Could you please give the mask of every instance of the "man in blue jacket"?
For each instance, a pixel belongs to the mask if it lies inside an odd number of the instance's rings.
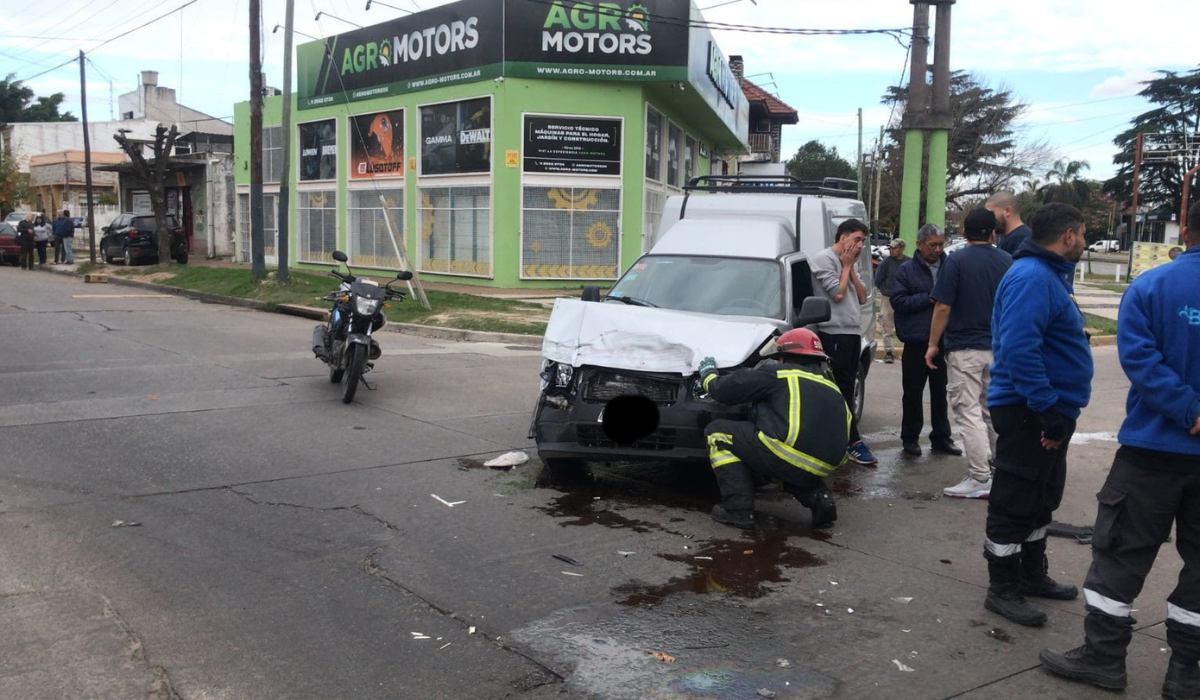
[[[948,411],[947,388],[947,367],[943,357],[937,357],[932,370],[925,363],[926,348],[929,342],[934,304],[931,294],[945,259],[943,233],[936,225],[926,224],[917,233],[917,254],[898,268],[892,283],[890,298],[894,311],[897,336],[904,344],[904,352],[901,359],[903,388],[901,440],[904,454],[921,456],[922,450],[918,442],[924,422],[922,401],[926,383],[929,387],[930,399],[931,444],[933,451],[958,456],[963,452],[953,443]]]
[[[1140,275],[1123,296],[1118,319],[1118,343],[1120,362],[1131,383],[1127,403],[1127,415],[1118,436],[1121,443],[1104,486],[1097,496],[1099,503],[1093,538],[1093,561],[1084,583],[1087,615],[1084,622],[1085,644],[1063,654],[1044,649],[1040,659],[1054,673],[1111,689],[1126,687],[1125,656],[1135,622],[1130,609],[1174,523],[1183,567],[1167,605],[1167,641],[1172,651],[1162,691],[1163,698],[1200,698],[1200,428],[1200,267],[1200,205],[1198,201],[1189,211],[1183,238],[1188,250],[1177,259]]]
[[[993,363],[987,401],[998,437],[994,473],[987,514],[985,548],[989,577],[985,608],[1019,625],[1038,626],[1046,621],[1045,613],[1025,601],[1025,595],[1072,601],[1079,594],[1075,586],[1058,583],[1049,577],[1045,537],[1065,487],[1067,449],[1079,415],[1090,399],[1093,362],[1082,314],[1074,300],[1072,282],[1075,266],[1084,251],[1086,227],[1080,211],[1066,204],[1052,203],[1041,207],[1032,218],[1032,238],[1021,245],[997,290],[992,315]]]

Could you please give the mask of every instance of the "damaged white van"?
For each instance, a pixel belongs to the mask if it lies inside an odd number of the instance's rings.
[[[838,224],[847,219],[866,217],[865,206],[854,198],[854,181],[828,179],[819,183],[803,183],[789,177],[709,176],[694,179],[683,195],[669,198],[651,251],[637,260],[601,299],[598,288],[586,288],[582,300],[557,300],[544,337],[540,394],[530,429],[543,462],[554,472],[579,472],[587,461],[667,460],[706,460],[704,427],[714,418],[744,419],[748,408],[723,406],[704,394],[697,372],[701,359],[712,355],[723,372],[762,363],[761,349],[790,328],[827,320],[830,306],[808,263],[810,256],[832,244]],[[868,298],[861,307],[862,349],[854,411],[861,414],[866,376],[874,353],[875,290],[871,286],[870,255],[859,258],[859,276],[868,286]],[[626,429],[634,415],[637,430],[614,428],[617,409]]]

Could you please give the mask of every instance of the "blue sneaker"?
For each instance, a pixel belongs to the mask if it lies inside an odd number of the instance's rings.
[[[876,465],[878,461],[869,448],[861,440],[849,446],[847,452],[850,460],[861,465]]]

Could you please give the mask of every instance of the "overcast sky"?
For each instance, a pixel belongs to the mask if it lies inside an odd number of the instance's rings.
[[[1179,22],[1197,10],[1185,0],[1146,0],[1107,7],[1085,0],[964,0],[954,6],[952,68],[970,71],[989,86],[1008,88],[1031,107],[1018,127],[1020,139],[1047,141],[1062,157],[1089,161],[1093,178],[1112,175],[1112,138],[1149,105],[1135,94],[1154,70],[1188,70],[1200,63],[1200,49]],[[0,23],[7,35],[0,51],[0,72],[26,79],[69,59],[81,49],[90,51],[88,117],[105,120],[117,112],[115,97],[136,87],[140,70],[159,70],[159,85],[178,90],[183,104],[218,117],[232,117],[234,103],[248,98],[248,0],[199,0],[180,12],[91,52],[97,44],[182,5],[186,0],[59,0],[51,2],[0,1]],[[904,67],[905,49],[888,36],[799,37],[723,31],[716,34],[725,55],[743,54],[747,74],[800,112],[800,124],[784,129],[784,151],[788,155],[808,139],[819,139],[853,159],[857,146],[856,108],[863,107],[866,148],[870,148],[889,113],[878,101],[888,85],[897,83]],[[743,0],[704,12],[708,20],[750,25],[814,28],[896,28],[912,26],[912,7],[907,0],[855,0],[836,2],[800,0]],[[329,16],[313,21],[318,11],[364,25],[384,22],[403,13],[376,3],[366,12],[364,0],[296,0],[295,29],[314,36],[328,36],[354,28]],[[263,0],[264,66],[270,86],[282,86],[282,31],[270,33],[284,18],[284,0]],[[79,116],[78,64],[71,64],[27,81],[38,94],[65,92],[67,108]],[[446,4],[446,0],[389,0],[388,4],[412,10]],[[700,0],[701,9],[725,0]]]

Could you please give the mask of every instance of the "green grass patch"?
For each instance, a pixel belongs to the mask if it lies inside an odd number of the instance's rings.
[[[1084,312],[1086,327],[1093,336],[1098,335],[1116,335],[1117,331],[1117,322],[1108,318]]]
[[[292,271],[286,284],[279,283],[273,276],[261,281],[254,280],[249,269],[178,265],[162,266],[153,265],[128,268],[115,268],[111,271],[119,276],[136,278],[165,273],[172,276],[152,280],[161,285],[262,302],[272,311],[282,303],[326,309],[331,305],[321,300],[322,296],[336,289],[339,281],[326,275]],[[538,304],[465,294],[436,291],[426,291],[432,309],[427,311],[412,297],[402,302],[390,302],[385,314],[390,321],[421,324],[481,331],[539,335],[544,333],[550,310]],[[408,291],[403,283],[398,282],[392,288]]]

